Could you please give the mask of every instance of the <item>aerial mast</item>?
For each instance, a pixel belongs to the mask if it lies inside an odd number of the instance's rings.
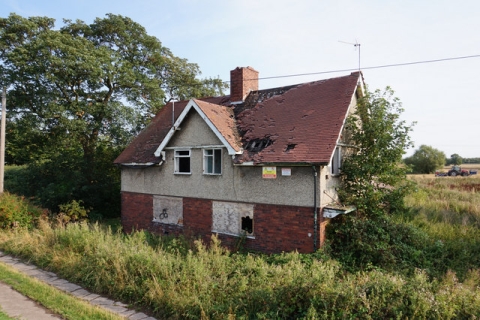
[[[356,48],[354,49],[358,48],[358,69],[360,72],[361,68],[361,44],[356,40],[355,39],[355,43],[346,42],[342,41],[337,41],[341,43],[353,45]]]

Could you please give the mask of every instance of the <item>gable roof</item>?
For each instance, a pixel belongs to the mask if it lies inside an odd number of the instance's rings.
[[[354,98],[357,87],[363,83],[361,73],[355,71],[351,75],[284,87],[252,91],[243,103],[232,105],[228,96],[204,98],[187,101],[175,102],[175,126],[179,125],[191,108],[195,109],[224,144],[231,155],[235,154],[235,163],[272,164],[277,163],[328,164],[338,141],[350,106]],[[132,142],[113,163],[120,164],[152,164],[161,162],[161,152],[175,132],[172,122],[172,102],[161,109],[152,121]]]
[[[176,121],[160,144],[154,154],[156,157],[160,157],[161,153],[175,133],[192,108],[197,112],[227,149],[230,156],[241,153],[241,144],[239,136],[236,129],[233,112],[231,108],[196,99],[192,99],[188,103],[179,116]]]

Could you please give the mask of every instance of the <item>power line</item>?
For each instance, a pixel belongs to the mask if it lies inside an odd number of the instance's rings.
[[[445,58],[439,59],[419,61],[402,63],[384,65],[367,67],[363,67],[360,69],[365,70],[395,67],[411,65],[431,63],[448,61],[475,58],[479,58],[480,54],[476,55],[465,56]],[[346,72],[357,71],[359,70],[354,68],[352,69],[342,69],[326,71],[318,72],[306,73],[285,75],[265,77],[261,77],[256,79],[246,79],[249,80],[263,80],[283,78],[304,76],[324,74],[333,73]],[[223,81],[226,82],[231,82],[229,81]]]

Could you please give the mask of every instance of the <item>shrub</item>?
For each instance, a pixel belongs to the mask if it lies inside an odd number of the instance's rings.
[[[423,253],[429,242],[427,235],[416,228],[407,224],[394,222],[391,218],[387,217],[376,219],[363,219],[356,217],[347,217],[342,220],[330,224],[327,229],[327,236],[329,243],[331,255],[342,263],[344,267],[351,271],[366,270],[372,268],[379,268],[390,271],[396,270],[411,273],[417,268],[425,268],[430,265]]]
[[[32,205],[22,197],[17,196],[9,193],[4,193],[0,195],[0,228],[26,227],[29,228],[33,227],[37,220],[42,215],[42,211]]]
[[[89,209],[84,208],[82,205],[83,201],[81,200],[77,201],[73,199],[71,202],[64,204],[59,205],[59,210],[58,217],[63,223],[82,221],[87,220]]]

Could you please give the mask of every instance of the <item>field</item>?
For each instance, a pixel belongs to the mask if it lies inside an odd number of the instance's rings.
[[[138,307],[160,318],[171,319],[377,319],[385,318],[436,319],[475,319],[480,313],[480,176],[435,178],[434,176],[419,175],[408,177],[417,182],[417,190],[406,199],[407,210],[380,223],[368,221],[355,221],[350,231],[357,237],[352,247],[345,247],[340,258],[330,247],[313,254],[286,253],[268,256],[250,252],[230,252],[224,249],[215,237],[208,245],[194,239],[161,237],[142,232],[125,235],[98,224],[50,224],[42,220],[36,229],[18,229],[0,231],[0,249],[31,261],[91,290]]]

